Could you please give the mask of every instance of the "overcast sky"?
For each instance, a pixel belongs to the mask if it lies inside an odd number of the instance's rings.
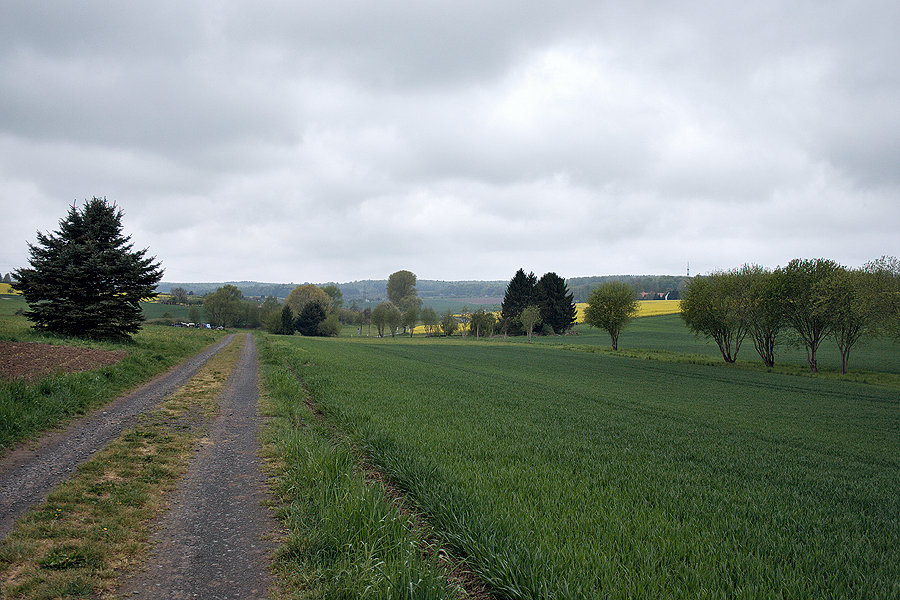
[[[900,7],[895,0],[700,2],[509,1],[247,2],[34,2],[4,1],[0,25],[0,274],[25,265],[36,231],[53,231],[72,203],[103,195],[123,209],[125,231],[163,263],[166,281],[224,281],[319,282],[385,278],[394,270],[409,269],[423,279],[509,279],[518,268],[563,275],[662,274],[701,273],[751,262],[774,267],[795,258],[827,257],[852,267],[900,249]]]

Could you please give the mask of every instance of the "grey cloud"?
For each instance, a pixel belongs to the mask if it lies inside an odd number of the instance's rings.
[[[12,230],[0,242],[0,272],[19,265],[35,229],[52,229],[68,204],[98,194],[121,202],[134,237],[162,259],[173,279],[252,278],[303,281],[380,277],[401,267],[431,278],[505,278],[520,266],[575,275],[621,272],[681,272],[688,260],[699,270],[753,261],[773,265],[799,255],[825,255],[850,263],[896,252],[897,193],[900,156],[900,76],[893,63],[900,44],[893,30],[899,9],[887,2],[709,4],[699,3],[494,2],[418,3],[393,1],[378,3],[158,3],[145,7],[89,2],[54,7],[11,2],[0,25],[0,196]]]

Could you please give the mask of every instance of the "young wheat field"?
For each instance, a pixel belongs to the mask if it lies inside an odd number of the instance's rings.
[[[712,365],[634,359],[536,344],[437,339],[318,339],[282,337],[272,351],[295,373],[298,403],[304,402],[304,386],[327,419],[406,492],[440,534],[496,590],[511,598],[599,598],[652,597],[719,598],[897,597],[900,592],[900,398],[897,388]]]

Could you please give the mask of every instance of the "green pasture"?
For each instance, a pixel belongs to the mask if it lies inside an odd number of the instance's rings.
[[[619,349],[623,352],[643,350],[680,355],[699,355],[722,361],[721,354],[713,341],[703,337],[698,338],[688,330],[678,314],[638,318],[630,323],[622,333],[619,340]],[[864,339],[851,350],[850,363],[850,372],[862,372],[900,374],[900,344],[890,338]],[[566,345],[606,348],[610,346],[608,332],[583,324],[575,325],[575,335],[561,336],[533,336],[531,344]],[[789,332],[785,332],[783,340],[776,350],[776,367],[799,367],[801,371],[808,371],[805,348],[792,342]],[[834,342],[829,338],[821,344],[818,354],[819,371],[840,373],[840,355]],[[762,362],[753,346],[752,340],[748,337],[743,341],[737,362],[744,365],[755,364],[762,366]],[[527,343],[526,337],[508,337],[507,342]]]
[[[167,316],[177,321],[188,321],[189,317],[190,307],[181,305],[170,305],[151,302],[142,302],[140,305],[145,319],[148,320],[163,318]]]
[[[897,388],[710,365],[638,359],[575,351],[550,345],[445,339],[385,340],[312,339],[280,337],[276,354],[296,372],[295,403],[303,403],[301,380],[330,420],[407,492],[440,533],[497,590],[508,598],[615,598],[638,597],[722,598],[897,598],[900,587],[900,392]],[[671,321],[646,321],[631,328],[631,343],[658,326],[662,332],[675,330]],[[692,341],[672,333],[669,350],[688,350]]]

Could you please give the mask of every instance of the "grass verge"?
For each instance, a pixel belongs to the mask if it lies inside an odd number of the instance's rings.
[[[49,494],[45,502],[31,510],[0,545],[0,573],[3,579],[2,598],[31,599],[109,597],[118,576],[138,563],[145,552],[150,523],[163,507],[165,494],[175,487],[203,434],[203,424],[216,413],[217,400],[241,352],[242,336],[215,356],[185,385],[153,412],[143,417],[139,423],[78,468],[76,475]]]
[[[283,595],[293,598],[428,599],[459,598],[462,592],[451,587],[444,578],[434,556],[425,556],[412,518],[386,498],[384,487],[376,482],[367,482],[350,447],[334,437],[332,432],[319,422],[305,401],[305,390],[296,375],[299,365],[310,360],[310,355],[284,351],[284,343],[261,335],[258,344],[261,362],[261,400],[269,417],[264,445],[276,482],[276,494],[280,500],[279,515],[288,537],[278,553],[275,567],[281,577]]]
[[[16,443],[59,425],[72,418],[102,405],[197,353],[223,336],[225,332],[146,326],[134,338],[134,342],[121,344],[86,342],[82,340],[35,334],[26,328],[21,330],[22,317],[0,319],[0,339],[54,344],[81,345],[109,350],[126,350],[128,355],[117,364],[79,373],[49,375],[33,382],[0,379],[0,453],[8,450]]]

